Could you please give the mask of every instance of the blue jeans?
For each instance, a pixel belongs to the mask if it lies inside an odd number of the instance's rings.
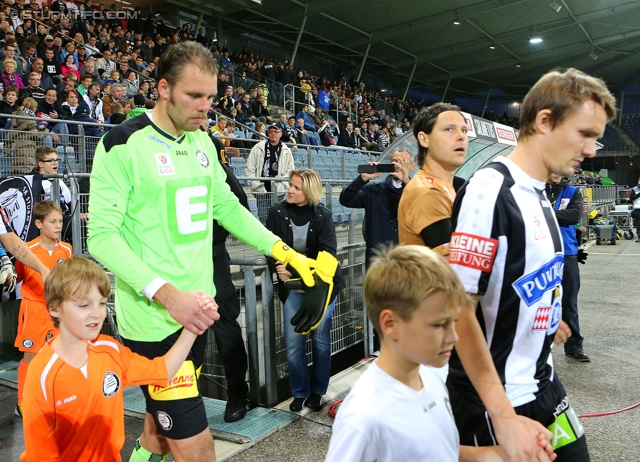
[[[54,126],[51,131],[53,133],[60,135],[61,144],[65,146],[69,146],[69,136],[68,138],[69,131],[68,127],[66,123],[55,123]]]
[[[566,322],[573,333],[567,340],[564,346],[565,353],[571,353],[582,350],[583,338],[580,333],[577,299],[580,286],[580,277],[577,258],[577,255],[564,257],[563,285],[562,312],[562,320]]]
[[[326,394],[331,373],[331,334],[332,316],[336,301],[335,297],[327,308],[325,315],[319,326],[308,335],[302,335],[296,334],[290,321],[302,304],[305,294],[290,292],[287,297],[283,310],[284,316],[284,329],[290,386],[293,398],[308,398],[312,392],[322,395]],[[311,335],[313,364],[309,375],[306,351],[306,340]]]

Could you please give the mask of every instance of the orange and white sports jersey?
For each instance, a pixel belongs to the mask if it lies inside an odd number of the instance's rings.
[[[25,265],[21,261],[16,261],[15,265],[18,281],[22,281],[21,292],[24,298],[29,300],[38,301],[45,303],[44,292],[44,285],[40,273]],[[51,253],[40,245],[40,236],[26,243],[33,252],[49,269],[53,269],[58,262],[72,257],[73,253],[71,245],[65,242],[59,241],[56,249]]]
[[[166,365],[162,356],[152,360],[136,354],[110,336],[100,335],[96,340],[88,343],[88,360],[86,365],[80,369],[68,365],[53,350],[50,345],[51,341],[47,342],[29,365],[24,393],[23,412],[25,451],[21,456],[21,462],[60,461],[104,462],[121,460],[120,451],[124,442],[124,387],[148,384],[166,385],[168,381]]]

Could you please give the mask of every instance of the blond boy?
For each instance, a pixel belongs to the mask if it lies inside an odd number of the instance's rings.
[[[133,353],[112,337],[100,333],[106,314],[106,304],[111,288],[108,276],[99,266],[86,258],[74,257],[57,265],[50,274],[45,287],[46,304],[54,323],[59,329],[58,335],[47,342],[31,363],[25,388],[24,412],[25,451],[21,456],[21,462],[49,460],[95,462],[120,460],[120,453],[124,440],[124,387],[147,384],[165,386],[174,376],[187,357],[196,335],[184,329],[175,343],[167,353],[152,360]],[[218,310],[212,297],[201,293],[198,301],[203,310]],[[149,453],[146,460],[156,460]],[[166,460],[166,456],[157,456],[159,460]]]
[[[454,327],[461,307],[469,300],[461,283],[445,259],[424,246],[410,245],[383,250],[379,253],[368,270],[364,285],[367,312],[380,338],[380,355],[356,383],[340,408],[335,423],[326,461],[437,461],[441,462],[466,461],[501,461],[502,453],[498,446],[483,448],[460,446],[458,433],[452,413],[446,386],[434,368],[440,368],[446,365],[458,338]],[[540,438],[540,444],[550,453],[550,445]]]

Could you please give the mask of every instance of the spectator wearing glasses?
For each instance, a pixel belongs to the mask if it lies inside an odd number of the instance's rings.
[[[11,59],[16,61],[16,74],[22,75],[26,66],[26,62],[19,54],[17,50],[17,42],[13,39],[9,39],[7,36],[6,45],[4,51],[4,60]]]
[[[30,97],[35,99],[39,103],[44,100],[45,91],[40,85],[41,79],[40,75],[36,72],[30,72],[28,80],[29,84],[22,92],[22,97]]]
[[[45,90],[49,89],[54,87],[54,84],[50,76],[44,72],[44,62],[42,58],[35,58],[31,66],[30,73],[23,76],[23,82],[25,86],[29,85],[29,80],[32,73],[36,73],[40,79],[39,86]]]
[[[31,173],[34,174],[44,175],[57,174],[62,159],[58,159],[58,154],[54,148],[46,146],[40,146],[35,151],[35,158],[36,164]],[[60,192],[59,202],[64,213],[70,211],[71,198],[71,194],[69,189],[62,179],[54,180],[43,179],[42,185],[46,200],[52,200],[50,192],[52,181],[58,181]],[[59,198],[53,198],[54,202]]]

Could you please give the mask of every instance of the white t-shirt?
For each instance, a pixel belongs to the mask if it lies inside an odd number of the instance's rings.
[[[423,390],[416,391],[399,382],[380,369],[374,362],[357,381],[340,407],[335,421],[326,462],[396,462],[423,461],[456,462],[459,457],[459,436],[453,417],[446,387],[436,372],[431,367],[421,366],[419,371],[423,384]]]
[[[60,191],[65,204],[71,204],[71,194],[69,189],[62,179],[58,179]],[[50,195],[51,185],[51,181],[46,179],[42,179],[42,185],[46,200],[51,200]],[[54,198],[55,200],[60,198]]]

